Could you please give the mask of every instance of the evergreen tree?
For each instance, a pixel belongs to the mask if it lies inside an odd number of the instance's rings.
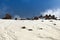
[[[6,14],[4,18],[1,19],[12,19],[12,16],[10,14]]]

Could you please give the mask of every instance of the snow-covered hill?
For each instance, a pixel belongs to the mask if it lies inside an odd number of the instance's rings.
[[[49,20],[42,20],[44,21],[40,20],[4,20],[0,19],[0,40],[60,40],[60,21],[58,20],[51,20],[53,21]]]

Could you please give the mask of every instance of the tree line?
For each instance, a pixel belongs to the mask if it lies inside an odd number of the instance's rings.
[[[22,18],[19,20],[34,20],[43,19],[47,20],[48,18],[48,20],[52,19],[57,20],[57,17],[54,15],[49,14],[49,15],[46,14],[45,16],[39,15],[41,16],[37,16],[30,18]],[[2,19],[12,19],[12,16],[10,14],[6,14]],[[18,18],[15,18],[15,20],[18,20]]]

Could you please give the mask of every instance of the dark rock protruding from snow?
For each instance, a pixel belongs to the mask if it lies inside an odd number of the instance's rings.
[[[41,30],[44,28],[39,28]]]
[[[56,25],[55,22],[54,25]]]
[[[14,19],[17,20],[17,18]]]
[[[34,31],[32,29],[28,29],[28,31]]]
[[[27,27],[23,26],[22,29],[25,29]]]

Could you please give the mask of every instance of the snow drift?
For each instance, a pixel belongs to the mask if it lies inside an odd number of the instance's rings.
[[[42,20],[44,21],[40,20],[0,20],[0,40],[60,40],[60,21],[58,20]]]

